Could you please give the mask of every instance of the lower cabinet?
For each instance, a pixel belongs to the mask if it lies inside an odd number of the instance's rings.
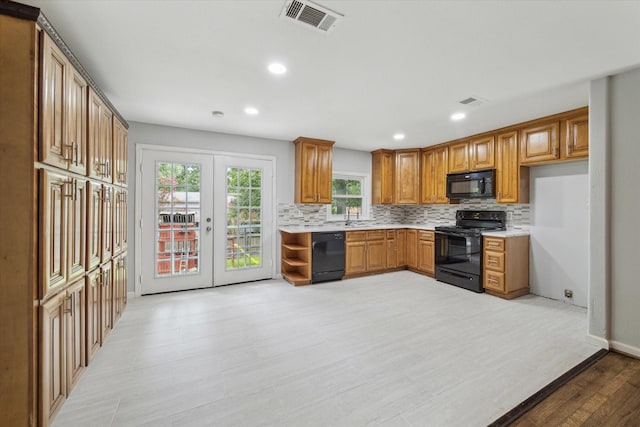
[[[529,235],[503,238],[491,237],[484,237],[483,264],[483,284],[486,293],[508,299],[515,298],[529,293]]]
[[[398,259],[396,233],[394,230],[387,230],[386,246],[386,250],[387,262],[386,269],[393,269],[397,268],[398,264]]]
[[[345,252],[345,276],[352,276],[382,271],[387,269],[387,253],[386,230],[372,230],[368,231],[355,231],[346,233]]]
[[[100,312],[101,306],[100,302],[102,273],[100,267],[86,276],[86,296],[87,300],[86,329],[86,348],[87,362],[91,361],[101,345],[101,331]]]
[[[114,309],[113,274],[112,263],[107,261],[101,268],[101,274],[102,276],[100,285],[100,330],[101,336],[100,341],[102,346],[113,327]]]
[[[54,296],[40,306],[40,366],[39,377],[41,393],[40,397],[41,425],[47,426],[58,411],[77,382],[86,365],[85,350],[85,287],[84,278],[72,284],[65,290]]]
[[[406,258],[407,250],[407,229],[401,229],[396,231],[396,267],[401,268],[406,267],[407,263],[407,256]]]
[[[418,234],[417,257],[417,270],[418,270],[432,276],[435,274],[435,235],[433,231],[419,231]]]
[[[417,257],[418,239],[418,230],[413,229],[409,229],[406,233],[406,264],[409,269],[417,269],[418,265]]]
[[[115,324],[120,318],[127,304],[127,284],[126,280],[127,274],[127,253],[125,252],[113,259],[113,289],[114,293],[113,300],[114,298],[113,307],[113,323]]]

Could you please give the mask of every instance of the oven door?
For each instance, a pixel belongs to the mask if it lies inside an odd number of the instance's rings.
[[[435,245],[436,255],[435,259],[436,267],[440,266],[457,272],[475,275],[481,275],[482,251],[482,237],[478,235],[473,236],[458,234],[451,232],[444,232],[436,231],[436,240]]]

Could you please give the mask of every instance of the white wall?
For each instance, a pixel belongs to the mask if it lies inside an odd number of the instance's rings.
[[[590,197],[593,206],[590,215],[592,234],[590,241],[590,303],[589,328],[590,334],[609,342],[612,348],[640,357],[640,287],[638,279],[638,243],[640,239],[640,227],[636,221],[640,210],[640,191],[636,183],[640,180],[639,158],[640,154],[640,67],[632,70],[592,82],[591,91],[590,135],[593,148],[590,152],[590,162],[594,164],[591,168]]]
[[[564,301],[583,307],[587,307],[588,275],[588,237],[589,233],[588,222],[588,160],[554,165],[530,167],[530,240],[530,280],[531,292],[537,295]],[[564,289],[573,290],[573,299],[568,299],[564,297]]]

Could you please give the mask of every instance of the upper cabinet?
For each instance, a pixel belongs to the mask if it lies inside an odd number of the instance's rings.
[[[126,127],[114,115],[113,120],[113,154],[112,156],[114,165],[113,182],[114,184],[126,186],[127,182],[128,154],[128,133]]]
[[[306,203],[315,204],[330,204],[332,200],[332,148],[334,141],[323,140],[303,137],[300,137],[293,141],[295,145],[295,185],[294,202],[300,204]]]
[[[560,158],[559,141],[559,135],[560,121],[553,121],[549,123],[534,124],[521,128],[520,133],[520,164],[529,164],[544,161],[556,160]]]
[[[372,204],[376,205],[383,204],[393,204],[394,180],[394,154],[393,150],[380,149],[372,152]]]
[[[495,141],[494,135],[486,135],[480,137],[472,138],[469,142],[470,169],[474,170],[491,169],[495,168],[495,157],[494,153]]]
[[[529,203],[529,169],[525,167],[520,167],[518,161],[518,132],[515,130],[499,133],[496,137],[496,149],[497,153],[496,168],[496,202],[501,203]]]
[[[42,75],[42,97],[40,113],[40,127],[39,160],[50,165],[82,174],[86,174],[86,102],[87,84],[83,77],[78,73],[59,49],[46,34],[42,33]]]
[[[563,153],[567,159],[578,159],[588,157],[589,145],[588,111],[584,108],[575,115],[564,120],[563,119],[561,131],[563,133],[562,142]]]
[[[113,114],[96,93],[91,89],[89,90],[88,123],[88,176],[97,179],[107,182],[111,182],[112,172],[113,167],[112,160],[112,126]]]
[[[394,204],[416,204],[420,203],[420,149],[409,149],[407,150],[395,150],[395,167]]]
[[[469,170],[469,141],[464,141],[462,142],[456,142],[449,144],[449,169],[448,167],[449,173],[454,173],[465,172]]]
[[[426,204],[446,204],[451,202],[446,196],[446,176],[448,172],[448,148],[446,145],[422,150],[421,163],[421,203]]]

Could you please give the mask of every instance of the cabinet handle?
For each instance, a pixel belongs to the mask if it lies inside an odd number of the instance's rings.
[[[62,145],[65,147],[65,155],[62,156],[62,159],[69,162],[73,162],[73,143],[71,144],[66,144]],[[69,158],[69,151],[71,155]]]
[[[558,147],[555,147],[554,150],[554,155],[556,158],[559,157],[559,151]]]
[[[64,299],[64,304],[65,306],[63,310],[64,313],[72,313],[72,308],[73,304],[71,303],[72,295],[74,294],[71,294]]]
[[[488,264],[494,265],[498,265],[498,262],[493,260],[488,260]]]

